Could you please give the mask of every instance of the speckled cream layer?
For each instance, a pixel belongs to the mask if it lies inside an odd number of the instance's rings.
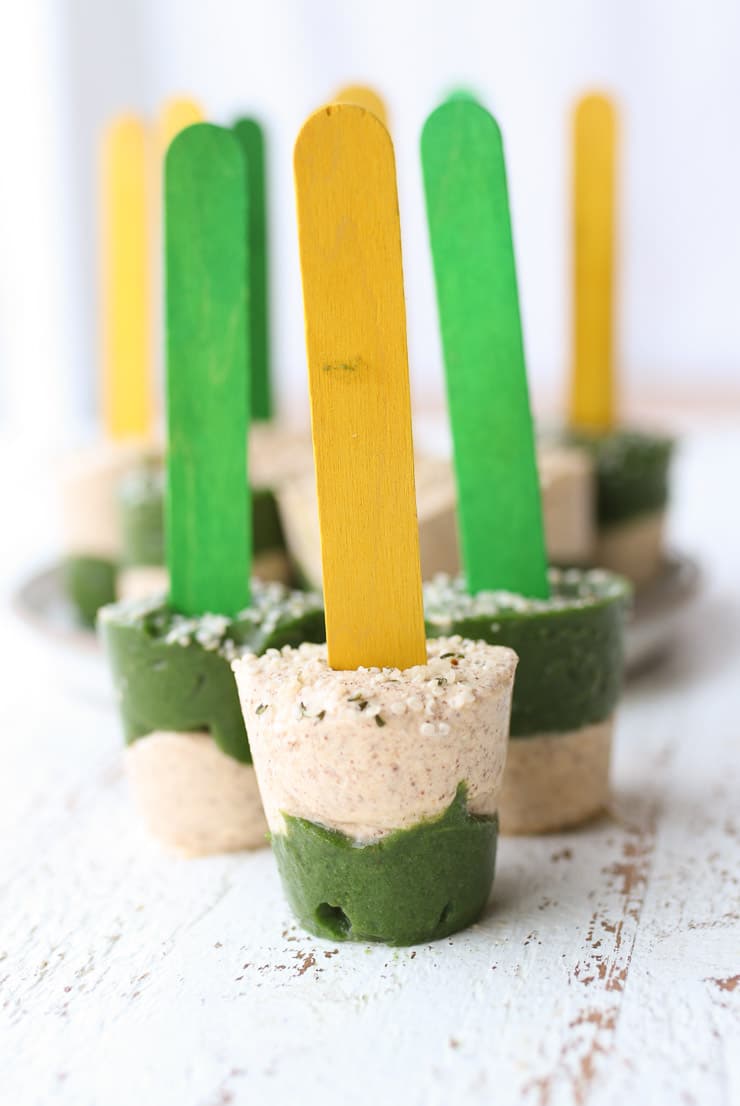
[[[574,565],[592,562],[596,540],[595,515],[595,481],[592,461],[586,451],[575,448],[541,446],[538,450],[538,466],[541,486],[544,527],[549,560],[553,563]]]
[[[252,487],[276,489],[287,480],[313,471],[313,458],[311,437],[308,429],[297,428],[274,422],[256,422],[251,425],[249,435],[249,476]]]
[[[586,563],[592,558],[595,540],[593,517],[593,473],[591,461],[582,449],[540,446],[538,454],[545,531],[550,561],[557,563]],[[415,459],[415,470],[422,577],[426,580],[442,572],[455,575],[461,570],[456,518],[456,494],[453,474],[449,462],[443,459],[422,456]],[[296,480],[287,480],[277,491],[277,498],[287,543],[302,571],[312,586],[321,587],[321,558],[317,500],[313,474],[309,473]]]
[[[609,796],[609,771],[613,724],[611,718],[600,723],[587,726],[576,731],[515,738],[510,739],[506,772],[499,805],[501,833],[515,835],[555,832],[577,826],[604,810]]]
[[[469,811],[489,817],[496,812],[505,762],[512,690],[517,658],[512,650],[456,637],[428,641],[428,664],[401,671],[397,669],[330,670],[325,645],[304,644],[297,649],[270,650],[261,657],[248,655],[233,664],[268,824],[274,833],[284,832],[283,813],[305,818],[366,842],[440,814],[451,804],[460,781],[466,783]]]
[[[595,561],[600,565],[625,576],[637,587],[647,583],[657,575],[663,558],[665,522],[665,512],[661,510],[638,516],[634,519],[612,525],[598,532]]]
[[[200,856],[261,847],[267,844],[267,829],[253,766],[238,762],[221,751],[208,733],[185,733],[157,731],[132,743],[125,751],[126,767],[138,809],[154,835],[169,847],[186,856]]]
[[[103,443],[80,451],[63,466],[60,481],[63,540],[68,554],[116,559],[120,554],[121,540],[120,520],[116,494],[119,483],[127,471],[140,460],[146,449],[140,443]]]
[[[417,457],[415,461],[415,473],[421,566],[422,575],[425,579],[459,564],[459,558],[455,508],[455,489],[449,462],[429,457]],[[311,469],[296,478],[287,480],[277,487],[276,494],[282,524],[288,547],[310,586],[320,588],[322,580],[321,550],[316,487],[314,473]]]
[[[120,570],[117,575],[116,590],[118,600],[135,599],[143,599],[156,595],[163,595],[168,592],[169,582],[167,570],[162,566],[130,566]],[[288,584],[293,576],[288,556],[281,550],[270,550],[256,556],[253,561],[252,570],[253,575],[261,580]]]

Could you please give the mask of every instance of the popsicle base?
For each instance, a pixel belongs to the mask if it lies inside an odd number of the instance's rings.
[[[664,546],[665,511],[658,510],[600,528],[597,539],[595,560],[598,565],[625,576],[637,587],[644,585],[656,576],[662,563]]]
[[[272,842],[288,903],[302,926],[314,935],[331,940],[376,941],[400,947],[439,939],[473,924],[480,916],[488,900],[494,876],[498,819],[473,817],[467,811],[464,786],[460,786],[451,806],[439,817],[387,835],[367,844],[309,821],[285,815],[286,833],[273,833]]]
[[[580,825],[603,811],[609,799],[609,772],[613,727],[613,716],[606,720],[570,732],[511,738],[499,808],[501,832],[506,835],[523,835],[556,832]]]
[[[194,857],[262,847],[267,844],[267,830],[254,770],[251,764],[241,763],[221,751],[207,732],[184,733],[159,731],[131,743],[125,751],[126,767],[137,808],[154,836],[169,848],[185,856]]]

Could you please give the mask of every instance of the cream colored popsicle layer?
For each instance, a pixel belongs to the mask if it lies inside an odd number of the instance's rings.
[[[273,834],[285,832],[284,813],[303,818],[366,843],[443,813],[452,803],[460,782],[466,785],[468,810],[472,815],[493,816],[497,810],[506,757],[510,709],[516,657],[512,650],[456,637],[428,641],[428,664],[403,671],[388,669],[331,670],[327,663],[325,646],[304,644],[297,649],[270,650],[261,657],[249,655],[232,663],[268,824]]]
[[[287,480],[313,470],[313,455],[310,431],[274,422],[258,422],[251,425],[249,432],[249,469],[250,481],[254,487],[274,489],[280,486]]]
[[[664,559],[666,511],[660,510],[601,527],[597,535],[595,561],[601,566],[624,575],[638,588],[655,578],[659,571]]]
[[[254,768],[251,764],[240,763],[223,753],[207,732],[183,733],[158,731],[136,741],[125,750],[125,762],[135,802],[150,831],[166,845],[186,856],[202,856],[225,852],[263,847],[266,843],[267,827],[262,810]]]
[[[559,564],[579,564],[592,562],[596,537],[594,518],[594,488],[592,463],[586,452],[576,448],[541,446],[538,453],[545,533],[550,561]],[[416,483],[422,577],[429,580],[442,571],[454,576],[461,570],[456,522],[456,501],[454,480],[449,461],[423,456],[416,459]],[[321,559],[317,501],[313,476],[310,471],[294,480],[288,480],[277,489],[277,498],[288,547],[310,586],[321,587]]]
[[[510,738],[506,774],[499,807],[501,833],[514,835],[558,832],[581,824],[605,810],[609,796],[609,774],[614,718],[586,726],[575,731]]]
[[[62,468],[60,484],[63,539],[66,553],[73,555],[117,559],[121,549],[121,531],[116,492],[121,479],[148,451],[148,447],[140,443],[110,441],[78,451]]]

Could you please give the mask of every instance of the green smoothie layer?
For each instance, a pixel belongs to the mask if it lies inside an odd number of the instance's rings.
[[[286,545],[276,499],[272,491],[265,488],[252,488],[252,519],[254,556],[273,550],[286,550]]]
[[[164,564],[164,473],[160,463],[144,463],[128,474],[119,487],[119,506],[123,538],[122,561],[124,565],[156,566]],[[268,551],[285,549],[285,541],[276,501],[271,489],[260,488],[252,490],[252,517],[253,551],[255,556]]]
[[[303,928],[329,940],[381,941],[391,945],[411,945],[444,937],[476,922],[485,907],[493,883],[498,829],[497,819],[477,818],[467,812],[465,785],[461,783],[452,804],[442,815],[364,845],[343,834],[303,819],[286,816],[287,833],[272,835],[272,843],[288,902]]]
[[[482,592],[472,596],[466,593],[463,580],[440,576],[424,586],[427,637],[457,635],[511,648],[520,656],[514,686],[510,734],[515,737],[573,730],[607,719],[615,708],[621,688],[623,661],[623,629],[631,595],[629,582],[605,570],[550,569],[551,598],[547,600],[531,599],[505,592]]]
[[[326,640],[321,598],[315,594],[291,591],[278,584],[252,581],[252,606],[232,619],[215,614],[190,619],[172,611],[163,598],[125,601],[107,606],[99,613],[98,623],[112,669],[127,744],[156,731],[209,731],[222,751],[240,761],[252,762],[231,664],[241,650],[262,654],[266,649]]]
[[[632,431],[621,430],[599,435],[572,432],[568,437],[569,441],[587,450],[592,457],[595,466],[597,493],[597,518],[600,525],[606,527],[646,514],[666,509],[669,493],[669,470],[675,442],[671,438]]]
[[[128,473],[121,483],[118,493],[122,540],[121,561],[124,566],[159,566],[164,564],[164,513],[163,508],[164,486],[164,475],[161,464],[144,462]]]
[[[97,613],[100,607],[112,602],[116,595],[116,567],[111,560],[101,558],[77,555],[66,557],[63,563],[63,582],[64,590],[80,621],[85,625],[90,627],[94,626]]]

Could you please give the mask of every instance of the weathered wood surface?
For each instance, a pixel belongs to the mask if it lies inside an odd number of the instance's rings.
[[[553,1106],[621,1106],[625,1103],[731,1105],[740,1095],[740,752],[738,729],[740,642],[739,518],[707,492],[721,466],[738,471],[740,444],[736,430],[690,441],[683,453],[673,530],[676,544],[700,554],[710,577],[691,632],[666,665],[631,684],[619,727],[610,816],[584,833],[502,842],[494,898],[484,922],[466,934],[414,950],[337,946],[307,938],[291,923],[269,853],[189,862],[167,859],[133,819],[122,774],[117,723],[100,692],[84,695],[69,680],[75,662],[5,616],[0,622],[3,657],[4,764],[0,779],[0,1101],[15,1106],[209,1106],[297,1101],[324,1106],[387,1103]],[[21,566],[22,540],[0,552],[0,570]]]

